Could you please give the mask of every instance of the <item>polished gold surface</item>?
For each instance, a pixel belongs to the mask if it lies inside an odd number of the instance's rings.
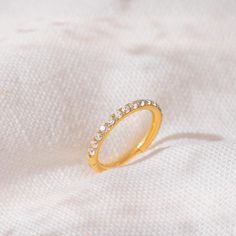
[[[154,102],[150,100],[138,100],[127,104],[121,108],[116,111],[116,113],[112,114],[109,121],[101,125],[91,142],[88,151],[88,163],[96,172],[100,172],[106,170],[110,168],[117,167],[125,164],[132,158],[137,154],[144,151],[152,142],[160,128],[162,119],[162,113],[160,107]],[[119,157],[118,160],[108,163],[102,163],[99,159],[99,153],[101,149],[103,143],[110,133],[122,120],[136,112],[143,111],[141,110],[146,110],[150,111],[152,115],[152,119],[150,127],[139,144],[136,146],[131,148],[126,154]]]

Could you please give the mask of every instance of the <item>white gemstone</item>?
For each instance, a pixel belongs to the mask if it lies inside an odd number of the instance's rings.
[[[140,103],[141,106],[144,106],[145,105],[145,101],[142,100]]]
[[[94,138],[96,139],[94,140],[100,141],[102,138],[101,134],[97,133],[96,133]]]
[[[88,152],[90,156],[93,156],[95,154],[95,150],[92,148],[88,148]]]
[[[152,103],[154,107],[155,105],[157,108],[157,103],[154,102]]]
[[[106,131],[106,126],[105,125],[101,125],[99,128],[99,131],[103,133]]]
[[[119,119],[120,118],[122,117],[122,112],[119,110],[118,109],[115,113],[115,117]]]
[[[138,103],[134,102],[136,103],[133,103],[133,108],[136,109],[138,108]]]
[[[97,148],[98,144],[97,141],[93,140],[90,142],[90,146],[93,148]]]
[[[108,122],[109,127],[110,126],[114,124],[115,122],[114,118],[112,116],[111,118]]]
[[[148,105],[151,105],[152,102],[149,100],[147,102]]]
[[[124,105],[126,106],[122,107],[122,112],[127,113],[131,110],[130,109],[129,105]]]
[[[129,106],[131,110],[134,109],[134,104],[132,103],[130,103]]]

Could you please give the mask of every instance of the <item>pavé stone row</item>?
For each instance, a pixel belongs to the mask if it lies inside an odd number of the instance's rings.
[[[88,149],[88,153],[90,157],[94,156],[99,143],[102,139],[103,135],[108,131],[109,131],[112,126],[116,124],[115,123],[119,121],[119,119],[130,112],[135,110],[139,108],[139,107],[150,106],[154,106],[159,108],[160,109],[159,105],[155,102],[150,100],[146,100],[144,99],[142,100],[137,100],[133,102],[129,103],[118,109],[117,109],[115,113],[111,115],[107,122],[104,123],[99,127],[97,132],[92,139],[92,141],[91,141]]]

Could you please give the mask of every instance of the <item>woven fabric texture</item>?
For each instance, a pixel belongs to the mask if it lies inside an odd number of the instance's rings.
[[[96,1],[74,0],[6,1],[0,0],[0,184],[0,235],[30,235],[143,236],[162,235],[227,236],[236,235],[236,2],[232,0],[149,0],[104,0]],[[126,166],[96,174],[87,166],[87,147],[98,125],[118,107],[128,102],[140,98],[147,98],[157,101],[163,110],[163,123],[159,134],[149,149]],[[108,152],[117,153],[138,140],[145,128],[146,116],[134,118],[116,133],[105,148],[105,156]]]

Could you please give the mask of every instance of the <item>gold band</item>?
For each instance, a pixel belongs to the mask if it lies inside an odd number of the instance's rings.
[[[88,149],[88,163],[95,171],[100,172],[110,168],[119,166],[124,165],[128,161],[135,155],[139,153],[144,151],[152,142],[156,135],[159,130],[161,124],[162,118],[162,113],[160,108],[157,103],[149,100],[139,100],[129,103],[124,106],[116,111],[116,113],[112,114],[109,121],[101,125],[96,134],[92,140]],[[124,119],[135,112],[141,111],[142,110],[147,110],[151,112],[152,116],[152,122],[150,127],[141,141],[137,146],[132,148],[129,152],[122,156],[116,161],[108,163],[101,163],[99,160],[99,154],[102,144],[114,127],[116,126]]]

